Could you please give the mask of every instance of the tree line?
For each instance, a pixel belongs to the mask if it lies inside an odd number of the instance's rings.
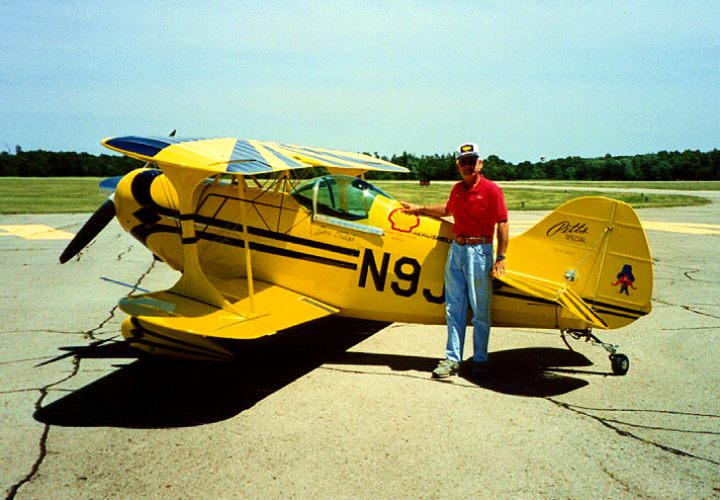
[[[626,180],[630,181],[681,180],[720,180],[720,150],[715,149],[707,152],[688,150],[681,152],[661,151],[657,153],[628,156],[613,156],[609,154],[599,158],[582,158],[577,156],[534,162],[526,161],[516,164],[504,160],[495,155],[488,156],[484,161],[484,174],[489,178],[502,181],[544,179],[567,180]],[[453,154],[420,156],[404,153],[385,159],[397,164],[409,168],[415,177],[421,180],[445,180],[458,178]]]
[[[661,151],[657,153],[628,156],[613,156],[609,154],[599,158],[583,158],[575,156],[536,162],[526,161],[516,164],[504,160],[495,155],[488,156],[484,161],[484,172],[487,177],[496,180],[522,180],[545,179],[570,180],[720,180],[720,150],[715,149],[707,152],[688,150],[681,152]],[[71,152],[24,151],[18,145],[15,154],[0,152],[0,176],[39,177],[84,176],[108,177],[125,174],[141,165],[139,161],[123,156],[97,155]],[[415,155],[404,152],[388,158],[375,153],[374,156],[408,168],[411,172],[410,177],[424,181],[457,179],[457,174],[453,154]],[[408,179],[408,174],[377,173],[369,172],[367,178],[396,179]]]

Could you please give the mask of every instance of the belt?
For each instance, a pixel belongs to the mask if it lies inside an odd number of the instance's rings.
[[[465,245],[486,244],[494,242],[492,236],[482,236],[476,237],[459,235],[455,235],[454,240],[457,244],[462,246]]]

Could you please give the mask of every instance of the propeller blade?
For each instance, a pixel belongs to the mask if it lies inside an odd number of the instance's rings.
[[[59,259],[61,263],[65,263],[74,257],[104,229],[115,216],[115,207],[112,195],[108,200],[106,200],[86,222],[80,230],[64,250]]]

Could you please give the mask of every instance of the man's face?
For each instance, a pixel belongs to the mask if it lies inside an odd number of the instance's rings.
[[[480,172],[482,167],[482,161],[476,156],[465,156],[467,157],[460,158],[457,162],[457,166],[458,170],[463,177],[468,177]]]

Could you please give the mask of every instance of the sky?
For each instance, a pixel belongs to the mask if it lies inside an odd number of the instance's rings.
[[[417,155],[449,153],[462,142],[478,142],[482,156],[495,155],[514,163],[572,156],[590,157],[720,148],[720,1],[481,1],[462,0],[325,2],[321,1],[128,1],[3,0],[0,4],[0,151],[37,150],[110,153],[99,144],[104,137],[127,135],[165,136],[175,128],[179,137],[237,137],[392,155],[406,151]]]

